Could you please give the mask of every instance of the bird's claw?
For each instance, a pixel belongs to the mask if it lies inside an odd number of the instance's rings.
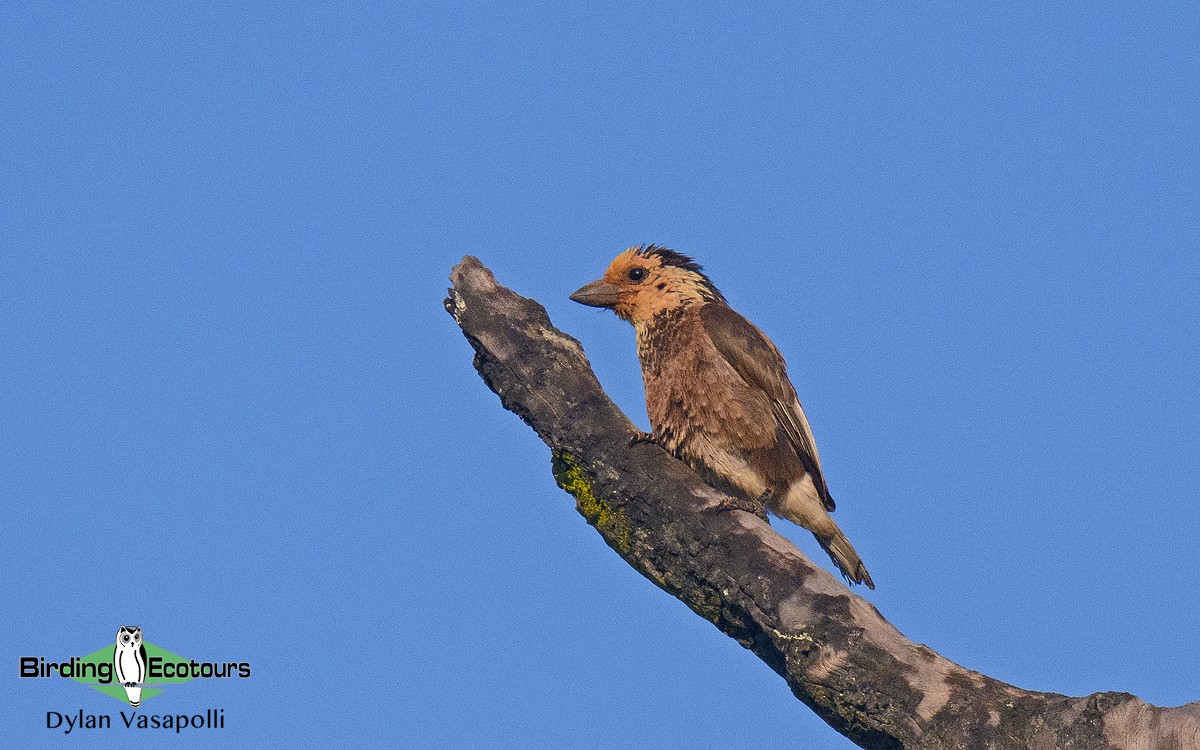
[[[652,433],[635,430],[634,435],[630,438],[629,443],[630,447],[642,443],[646,443],[656,445],[661,445],[657,436]]]
[[[733,497],[726,497],[717,506],[717,510],[739,510],[753,514],[765,522],[770,524],[764,503],[760,500],[748,500],[743,498]]]

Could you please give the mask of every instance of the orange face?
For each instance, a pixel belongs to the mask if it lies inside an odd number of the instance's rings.
[[[630,248],[618,255],[612,262],[601,279],[586,285],[570,296],[572,300],[591,306],[610,308],[620,317],[635,324],[648,322],[661,312],[689,304],[723,299],[717,290],[691,259],[669,250],[651,246]]]

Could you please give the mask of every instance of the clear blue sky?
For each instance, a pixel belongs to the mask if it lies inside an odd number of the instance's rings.
[[[121,704],[73,684],[17,679],[17,657],[84,655],[112,640],[119,623],[141,624],[149,641],[196,660],[249,660],[251,679],[178,685],[142,707],[163,714],[224,707],[228,727],[169,739],[180,747],[381,744],[411,748],[642,747],[848,748],[761,663],[616,558],[552,482],[547,448],[486,389],[470,366],[471,350],[441,306],[449,268],[466,252],[480,256],[507,285],[544,303],[556,323],[582,340],[609,394],[646,427],[631,328],[612,316],[566,300],[626,245],[654,241],[696,256],[734,304],[779,343],[813,424],[842,523],[879,583],[867,598],[908,635],[962,664],[1023,687],[1076,694],[1122,689],[1164,706],[1200,699],[1198,462],[1200,341],[1200,13],[1192,3],[1046,4],[1023,10],[946,3],[843,7],[559,4],[200,4],[7,4],[0,19],[0,493],[5,641],[0,736],[12,746],[60,746],[45,711],[115,712]],[[165,742],[115,732],[74,736],[74,747]],[[775,524],[821,565],[829,563],[804,530]]]

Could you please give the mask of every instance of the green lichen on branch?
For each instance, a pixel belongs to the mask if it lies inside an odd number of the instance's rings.
[[[723,601],[717,592],[709,590],[703,590],[698,597],[684,601],[691,609],[705,619],[721,628]]]
[[[620,510],[616,509],[596,495],[592,482],[584,468],[573,455],[564,451],[556,451],[552,458],[552,468],[557,484],[576,499],[577,509],[592,526],[596,527],[608,544],[623,556],[629,554],[631,539],[631,530],[629,520]]]

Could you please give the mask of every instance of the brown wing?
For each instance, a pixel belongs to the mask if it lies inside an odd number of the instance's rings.
[[[718,351],[748,385],[760,389],[768,395],[775,418],[784,431],[806,471],[810,474],[827,510],[834,511],[835,504],[829,492],[821,471],[819,457],[810,426],[794,389],[787,376],[785,363],[781,354],[771,341],[755,326],[727,305],[715,302],[704,304],[700,309],[700,317],[706,333]]]

